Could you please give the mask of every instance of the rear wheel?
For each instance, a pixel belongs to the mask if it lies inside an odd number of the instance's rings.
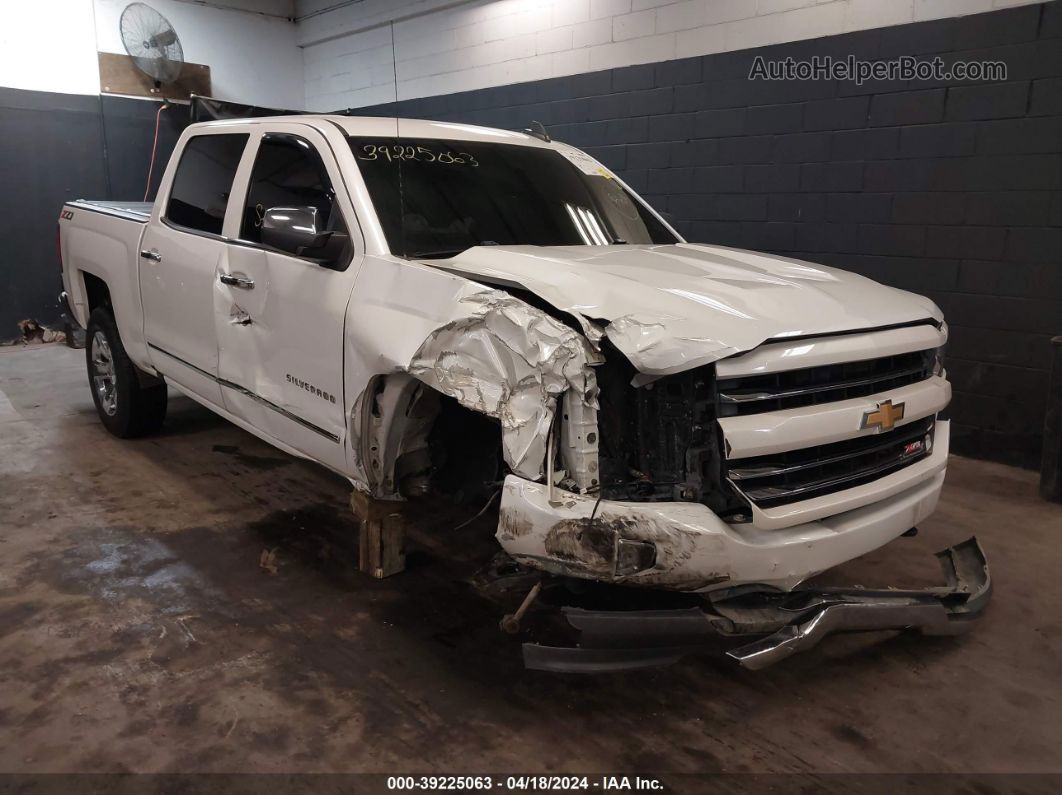
[[[95,405],[102,423],[113,434],[121,438],[130,438],[153,433],[159,429],[165,417],[167,404],[167,387],[161,383],[148,386],[141,386],[138,368],[130,361],[123,347],[114,319],[106,308],[100,307],[91,313],[86,334],[87,369]]]

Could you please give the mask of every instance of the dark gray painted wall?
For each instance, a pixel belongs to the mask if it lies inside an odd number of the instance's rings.
[[[51,323],[60,314],[56,300],[61,287],[56,241],[56,225],[62,202],[77,198],[138,200],[143,197],[159,103],[124,98],[71,95],[0,88],[0,299],[0,340],[17,336],[16,322],[27,317]],[[187,122],[187,107],[176,105],[163,113],[154,181],[155,188],[179,134]]]
[[[455,120],[519,130],[534,118],[545,123],[556,138],[584,148],[614,169],[658,209],[670,213],[687,239],[776,252],[855,271],[889,284],[928,295],[942,307],[951,327],[948,366],[955,392],[952,410],[954,451],[1037,468],[1048,387],[1051,335],[1062,334],[1062,2],[1053,2],[955,19],[927,22],[782,45],[401,102],[398,116]],[[747,80],[753,57],[806,59],[814,55],[849,55],[864,59],[940,55],[946,60],[1005,60],[1009,80],[999,84],[921,83],[756,82]],[[397,113],[394,104],[359,110],[377,116]]]

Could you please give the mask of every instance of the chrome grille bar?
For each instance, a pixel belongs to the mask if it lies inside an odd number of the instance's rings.
[[[931,453],[934,422],[933,416],[911,422],[892,431],[809,448],[737,460],[728,462],[728,480],[747,498],[763,508],[777,506],[842,490],[873,480],[921,460]]]
[[[788,466],[782,465],[770,466],[736,466],[728,470],[728,476],[732,479],[743,483],[759,478],[777,475],[790,474],[842,461],[893,447],[900,442],[908,442],[922,437],[927,432],[923,423],[916,423],[901,439],[889,438],[879,444],[854,451],[825,458],[819,458],[803,463]],[[739,465],[744,461],[738,460],[733,463]],[[873,439],[880,438],[879,436],[867,437]]]
[[[815,405],[866,396],[915,383],[931,377],[933,371],[934,349],[928,349],[878,358],[769,373],[758,373],[720,378],[717,382],[718,413],[720,417],[743,415]]]
[[[892,379],[924,374],[925,370],[924,366],[914,368],[892,373],[885,376],[863,379],[856,379],[804,388],[772,391],[746,392],[719,392],[719,400],[725,403],[743,403],[764,400],[769,400],[813,394],[834,390],[873,385]]]

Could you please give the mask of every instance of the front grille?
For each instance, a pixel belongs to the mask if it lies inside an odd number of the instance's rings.
[[[727,461],[728,478],[745,496],[763,509],[820,496],[864,484],[907,466],[930,455],[935,418],[931,416],[885,432],[797,450]]]
[[[935,351],[931,349],[873,359],[820,366],[775,373],[722,378],[717,381],[719,417],[745,415],[822,404],[875,394],[925,380],[932,375]]]

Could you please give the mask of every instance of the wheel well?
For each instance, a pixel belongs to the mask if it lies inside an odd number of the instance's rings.
[[[371,487],[375,495],[390,498],[399,495],[409,498],[435,491],[452,495],[459,501],[483,499],[503,476],[502,434],[499,421],[461,405],[458,401],[405,374],[398,373],[374,377],[356,404],[357,423],[362,429],[357,442]]]
[[[450,495],[459,503],[481,502],[495,489],[507,470],[503,459],[501,426],[498,420],[464,407],[455,398],[439,395],[439,410],[428,436],[432,485],[435,490]]]
[[[83,271],[81,272],[85,287],[85,296],[87,304],[87,314],[91,314],[98,307],[111,307],[111,299],[107,285],[100,277]]]
[[[84,271],[80,271],[85,287],[85,298],[87,305],[86,318],[86,328],[88,324],[87,319],[97,308],[106,308],[114,320],[117,331],[117,318],[115,318],[108,286],[104,280],[99,277]],[[146,371],[141,366],[134,363],[134,368],[140,388],[149,388],[165,383],[161,375]]]

